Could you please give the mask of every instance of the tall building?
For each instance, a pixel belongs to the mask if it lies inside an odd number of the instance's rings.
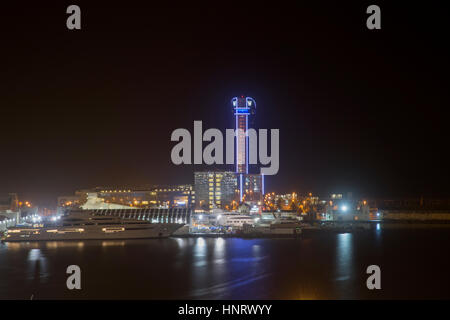
[[[237,177],[234,172],[224,171],[206,171],[202,172],[194,172],[195,186],[195,208],[197,209],[210,210],[215,206],[222,209],[230,208],[236,197],[237,185]]]
[[[253,98],[241,96],[232,98],[232,108],[235,118],[235,128],[237,132],[235,148],[235,154],[236,172],[239,188],[239,201],[252,202],[261,205],[264,192],[264,176],[259,174],[249,174],[249,137],[247,132],[249,128],[249,116],[256,114],[256,102]]]
[[[253,98],[241,96],[232,98],[232,108],[235,118],[235,128],[237,132],[235,148],[235,154],[236,174],[238,175],[239,191],[239,198],[241,202],[243,200],[245,185],[245,175],[249,173],[248,169],[249,161],[249,138],[247,132],[249,128],[249,116],[256,114],[256,103]]]
[[[232,106],[235,117],[236,130],[239,130],[235,147],[236,167],[236,173],[243,174],[248,174],[248,152],[249,144],[248,140],[247,131],[249,127],[249,116],[256,113],[256,103],[254,99],[250,97],[240,96],[242,97],[234,97],[232,100]]]

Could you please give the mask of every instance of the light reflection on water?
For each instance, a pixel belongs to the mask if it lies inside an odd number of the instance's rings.
[[[187,242],[185,238],[176,238],[173,240],[175,240],[177,244],[179,249],[181,250],[187,245],[186,242]]]
[[[193,265],[193,278],[195,278],[195,286],[190,294],[190,298],[200,299],[208,297],[212,295],[220,299],[231,299],[235,298],[231,293],[252,283],[260,281],[267,277],[270,274],[260,269],[259,263],[268,256],[261,256],[261,250],[260,245],[254,244],[255,240],[231,239],[215,238],[217,239],[208,239],[198,238],[194,248],[195,255],[196,259]],[[208,251],[210,249],[213,251],[211,257]],[[233,252],[232,256],[227,256],[227,253]]]
[[[110,247],[121,246],[121,247],[125,246],[126,242],[124,240],[118,241],[109,240],[107,241],[102,241],[102,246],[105,247]]]
[[[337,237],[336,273],[336,281],[341,281],[349,279],[353,273],[353,263],[352,259],[353,249],[353,243],[352,239],[353,235],[350,233],[344,233],[342,234],[338,234]]]
[[[41,254],[40,249],[31,249],[28,254],[28,261],[34,262],[35,261],[40,259],[41,258]]]
[[[222,264],[226,262],[225,256],[226,248],[226,241],[222,238],[217,238],[214,245],[213,257],[214,261],[214,265],[221,264]]]
[[[87,243],[83,241],[45,241],[41,242],[35,241],[33,242],[11,242],[5,243],[9,250],[38,249],[46,248],[47,249],[70,248],[82,248]]]
[[[47,268],[47,260],[45,256],[40,249],[33,248],[29,251],[27,259],[28,263],[27,262],[28,269],[27,278],[34,281],[35,286],[36,285],[45,280],[46,277],[49,276]]]
[[[103,247],[120,246],[125,246],[126,242],[125,240],[106,240],[102,241],[44,241],[40,242],[36,241],[32,242],[8,242],[4,244],[9,250],[38,249],[53,249],[74,248],[81,249],[86,246],[98,246],[99,244]]]

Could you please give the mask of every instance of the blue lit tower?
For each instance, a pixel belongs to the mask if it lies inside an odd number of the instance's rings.
[[[236,130],[238,130],[235,147],[235,153],[236,173],[238,176],[240,196],[240,202],[243,198],[244,188],[244,179],[248,172],[248,168],[249,160],[248,162],[249,153],[248,155],[249,144],[247,132],[249,125],[249,116],[256,114],[256,103],[253,98],[241,96],[242,97],[235,97],[231,100],[232,104],[232,109],[235,116]]]

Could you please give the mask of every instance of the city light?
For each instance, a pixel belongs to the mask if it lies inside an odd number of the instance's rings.
[[[343,205],[341,208],[342,211],[345,212],[349,209],[348,208],[346,205]]]
[[[43,219],[39,216],[35,215],[32,217],[32,222],[35,223],[35,222],[39,222]]]

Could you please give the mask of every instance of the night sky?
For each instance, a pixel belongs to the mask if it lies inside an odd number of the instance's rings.
[[[211,1],[209,6],[189,2],[152,5],[152,1],[141,2],[121,1],[117,3],[92,1],[40,1],[12,4],[2,4],[0,24],[1,48],[0,192],[17,192],[21,198],[45,205],[55,202],[58,195],[71,194],[77,189],[99,186],[134,186],[161,184],[193,183],[194,166],[175,166],[170,161],[171,133],[175,128],[186,128],[193,132],[193,120],[202,120],[204,128],[232,128],[234,123],[230,105],[231,97],[242,94],[252,96],[257,101],[256,128],[280,128],[280,169],[278,175],[267,178],[267,191],[286,192],[311,192],[322,195],[337,192],[376,197],[448,196],[450,192],[447,150],[449,146],[448,118],[445,112],[449,105],[448,14],[441,6],[444,2],[400,2],[360,1],[350,2],[298,1],[294,4],[264,6],[264,2],[248,5]],[[82,13],[82,30],[70,32],[66,27],[66,7],[71,4],[80,5]],[[371,3],[381,6],[382,30],[366,29],[366,9]]]

